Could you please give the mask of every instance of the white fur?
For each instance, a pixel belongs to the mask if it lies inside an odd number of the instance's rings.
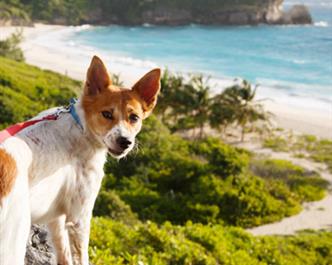
[[[122,135],[129,137],[133,144],[135,136],[124,130],[122,126],[115,127],[105,136],[106,146],[101,144],[91,132],[86,128],[83,109],[78,101],[75,107],[85,130],[80,128],[69,113],[62,113],[57,120],[40,122],[23,130],[14,137],[9,138],[0,146],[13,156],[18,168],[18,174],[13,188],[9,195],[3,199],[2,209],[0,205],[0,265],[23,265],[26,244],[31,223],[39,223],[48,224],[57,251],[58,261],[61,265],[72,264],[88,265],[88,249],[90,222],[93,206],[100,187],[103,174],[103,166],[106,160],[107,147],[112,146],[116,136]],[[38,116],[44,116],[56,110],[52,109]],[[124,156],[133,146],[133,145],[120,157]]]

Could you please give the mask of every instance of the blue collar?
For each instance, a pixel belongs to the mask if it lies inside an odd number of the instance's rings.
[[[75,104],[77,101],[76,99],[72,98],[70,99],[69,112],[73,118],[79,126],[83,131],[83,126],[79,117],[77,113],[75,108]]]

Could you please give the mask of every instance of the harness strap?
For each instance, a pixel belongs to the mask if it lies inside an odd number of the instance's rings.
[[[70,106],[66,109],[59,109],[55,114],[51,114],[40,119],[27,121],[26,122],[18,123],[7,128],[2,131],[0,131],[0,144],[8,138],[15,135],[16,134],[27,127],[31,126],[39,122],[47,120],[57,120],[59,116],[60,113],[70,113],[73,118],[82,130],[84,130],[80,119],[77,113],[74,105],[77,101],[78,100],[72,98],[70,101]]]
[[[47,120],[55,120],[59,117],[57,115],[53,114],[46,116],[41,119],[27,121],[25,122],[18,123],[7,128],[1,131],[0,132],[0,144],[8,138],[16,134],[20,131],[39,122]]]

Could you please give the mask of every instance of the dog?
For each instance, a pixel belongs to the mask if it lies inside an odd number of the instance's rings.
[[[94,56],[89,67],[83,92],[78,101],[71,104],[70,108],[51,109],[43,112],[23,126],[18,124],[22,129],[12,136],[11,129],[6,130],[10,135],[0,145],[0,265],[23,265],[27,241],[31,225],[35,223],[47,224],[56,252],[58,265],[89,265],[88,251],[90,226],[93,208],[103,177],[103,168],[108,153],[116,159],[124,158],[133,148],[135,144],[135,138],[141,129],[143,120],[150,115],[156,104],[160,86],[161,69],[155,69],[146,74],[130,89],[121,88],[112,84],[111,79],[104,64],[100,58]]]

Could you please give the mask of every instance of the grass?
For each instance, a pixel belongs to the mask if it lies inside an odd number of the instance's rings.
[[[72,97],[76,95],[81,88],[81,82],[76,81],[55,72],[43,70],[21,62],[17,62],[0,56],[0,128],[4,128],[10,124],[28,119],[35,115],[39,112],[53,106],[68,104],[68,100]]]
[[[268,159],[258,159],[256,160],[252,160],[250,166],[252,171],[259,176],[269,181],[279,181],[287,185],[289,188],[297,197],[301,202],[322,200],[326,194],[326,190],[329,184],[329,182],[323,179],[319,176],[317,172],[308,171],[299,166],[295,165],[290,162],[286,160]]]
[[[273,135],[263,141],[263,146],[271,149],[278,152],[290,152],[294,154],[294,156],[301,158],[306,158],[316,162],[323,163],[326,165],[330,172],[332,172],[332,141],[327,139],[320,139],[313,135],[302,135],[298,136],[288,135],[290,136]]]

